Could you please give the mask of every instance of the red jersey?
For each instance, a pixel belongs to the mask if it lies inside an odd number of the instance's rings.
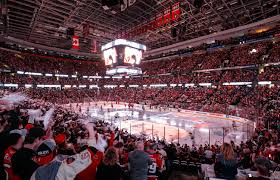
[[[78,180],[94,180],[95,178],[97,168],[101,161],[103,157],[103,153],[99,151],[98,151],[95,153],[89,148],[88,147],[89,153],[90,151],[92,163],[84,170],[77,175],[76,178]]]
[[[155,153],[156,154],[151,154],[149,155],[152,160],[153,160],[153,164],[149,166],[148,173],[148,180],[157,180],[159,172],[159,171],[163,169],[164,162],[162,157],[161,154]]]
[[[4,153],[4,157],[3,164],[8,174],[8,179],[11,180],[19,180],[20,178],[20,177],[15,175],[13,171],[12,166],[11,160],[12,156],[16,153],[16,149],[15,149],[11,146],[7,148]]]
[[[110,135],[110,139],[108,145],[108,147],[112,147],[114,142],[115,137],[115,133],[113,131]]]

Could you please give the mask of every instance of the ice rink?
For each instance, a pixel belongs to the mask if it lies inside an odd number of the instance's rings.
[[[90,102],[92,103],[76,104],[72,104],[71,108],[78,112],[86,115],[92,117],[93,120],[96,119],[104,120],[122,129],[126,130],[132,134],[143,135],[149,138],[160,139],[164,139],[169,142],[179,142],[183,144],[193,145],[208,144],[220,144],[224,141],[225,142],[233,141],[238,144],[242,141],[246,141],[247,137],[251,136],[254,128],[254,123],[246,119],[232,116],[227,116],[223,114],[201,112],[197,111],[180,110],[176,109],[150,109],[150,107],[136,104],[133,107],[129,108],[127,103],[121,103],[117,104],[114,102]]]

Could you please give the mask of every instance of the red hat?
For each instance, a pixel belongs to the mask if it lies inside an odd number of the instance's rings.
[[[27,125],[26,123],[25,129],[28,131],[32,128],[34,127],[33,124],[28,123]]]
[[[37,159],[36,159],[38,164],[40,165],[44,165],[49,163],[49,162],[53,160],[54,156],[55,156],[53,152],[54,152],[56,148],[56,144],[54,140],[52,139],[46,139],[48,140],[44,140],[38,147],[36,151],[37,155]]]
[[[64,134],[58,134],[55,138],[56,145],[57,143],[58,145],[64,143],[66,139],[66,135]]]

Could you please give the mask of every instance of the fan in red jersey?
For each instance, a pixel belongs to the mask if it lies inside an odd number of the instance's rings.
[[[12,156],[16,153],[16,151],[22,147],[24,140],[24,138],[26,134],[26,130],[20,130],[16,129],[18,130],[12,130],[9,135],[9,139],[10,145],[5,151],[4,154],[4,158],[3,162],[6,172],[7,170],[8,175],[8,179],[16,180],[21,178],[19,176],[15,175],[11,167],[12,166],[11,161]]]
[[[157,180],[162,171],[164,167],[164,161],[161,154],[156,151],[157,147],[157,145],[155,144],[153,144],[148,147],[147,152],[148,152],[150,157],[153,161],[152,165],[149,166],[148,173],[148,180]]]

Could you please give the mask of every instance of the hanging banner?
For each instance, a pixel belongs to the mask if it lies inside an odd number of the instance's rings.
[[[177,21],[179,18],[181,13],[179,3],[176,3],[176,4],[172,6],[172,21]]]
[[[143,23],[142,25],[135,27],[124,34],[121,34],[120,37],[125,39],[134,37],[137,35],[143,34],[150,30],[151,31],[152,31],[165,25],[167,25],[172,22],[177,21],[180,19],[181,14],[180,3],[176,3],[169,8],[165,9],[164,12],[155,16],[154,17],[150,22]]]
[[[79,36],[73,36],[72,39],[72,49],[79,49]]]

